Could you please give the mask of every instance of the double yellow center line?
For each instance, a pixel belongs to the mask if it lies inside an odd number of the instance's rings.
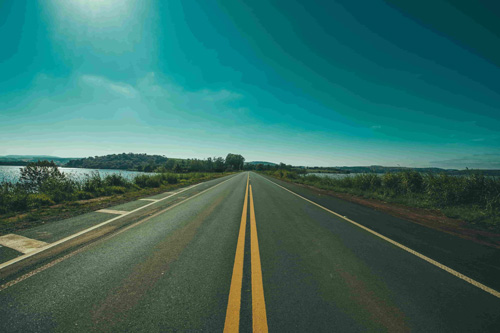
[[[248,201],[248,197],[250,197],[250,234],[251,256],[251,274],[252,296],[252,319],[254,332],[268,332],[267,319],[262,278],[262,274],[255,215],[252,188],[249,184],[249,175],[248,175],[240,227],[231,283],[225,323],[224,332],[238,332],[240,319],[241,295],[243,272],[245,237],[247,219]]]

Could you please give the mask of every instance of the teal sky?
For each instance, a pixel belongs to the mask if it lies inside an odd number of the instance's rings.
[[[310,166],[372,165],[431,166],[454,168],[500,168],[500,3],[496,1],[412,1],[380,0],[302,1],[257,1],[49,0],[39,1],[5,0],[0,2],[0,155],[33,154],[79,157],[126,152],[157,154],[182,158],[224,156],[229,152],[242,154],[247,161],[260,160]]]

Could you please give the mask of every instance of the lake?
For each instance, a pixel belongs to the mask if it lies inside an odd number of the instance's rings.
[[[91,173],[97,171],[103,177],[110,174],[120,174],[124,177],[128,179],[132,179],[138,175],[145,174],[144,172],[128,171],[124,170],[106,169],[97,169],[75,168],[71,168],[59,167],[59,170],[67,175],[73,179],[78,180],[83,180],[86,175],[90,175]],[[5,181],[15,183],[19,181],[20,175],[20,169],[23,166],[0,166],[0,182]]]
[[[306,176],[313,175],[321,177],[325,177],[330,178],[340,179],[353,176],[363,174],[361,173],[353,173],[347,174],[329,173],[307,173]]]

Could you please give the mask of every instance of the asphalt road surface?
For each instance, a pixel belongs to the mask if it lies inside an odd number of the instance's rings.
[[[246,172],[213,182],[202,192],[185,197],[175,205],[151,215],[62,257],[55,257],[12,281],[4,281],[0,291],[0,332],[155,331],[330,332],[383,331],[452,332],[463,331],[500,332],[500,250],[485,247],[435,231],[350,203],[256,174]]]

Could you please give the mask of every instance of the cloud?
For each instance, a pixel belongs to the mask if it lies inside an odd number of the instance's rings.
[[[134,98],[138,96],[138,93],[136,89],[130,85],[120,82],[113,81],[101,76],[86,75],[82,75],[81,80],[86,84],[95,88],[100,88],[117,95],[128,98]]]
[[[188,90],[170,81],[165,77],[157,75],[152,71],[132,84],[111,80],[103,76],[89,75],[79,75],[78,80],[81,85],[103,93],[101,101],[107,102],[112,98],[114,105],[108,112],[115,112],[120,108],[126,107],[134,110],[143,119],[154,125],[185,122],[204,124],[210,123],[213,128],[217,123],[221,126],[229,121],[239,123],[248,115],[248,110],[240,102],[244,99],[243,95],[224,88],[214,90],[205,88],[198,90]],[[97,103],[99,99],[94,97],[93,102]]]
[[[380,129],[383,127],[380,125],[374,125],[369,128],[376,130],[376,129]]]
[[[224,89],[217,91],[213,91],[205,89],[198,92],[193,93],[195,94],[199,94],[202,99],[207,101],[214,102],[223,102],[238,99],[242,97],[242,95]]]
[[[138,81],[137,88],[143,96],[164,98],[172,100],[188,102],[200,102],[223,103],[236,100],[242,98],[243,95],[224,89],[217,90],[203,89],[194,91],[190,91],[169,82],[164,82],[160,83],[154,72],[151,72],[142,79]]]

